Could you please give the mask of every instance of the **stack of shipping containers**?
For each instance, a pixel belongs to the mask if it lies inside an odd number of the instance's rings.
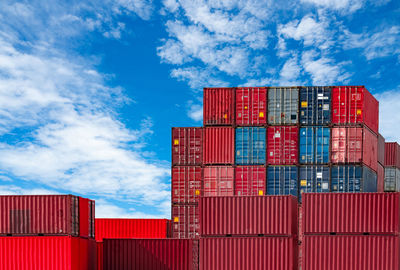
[[[385,144],[385,148],[384,171],[384,192],[400,192],[400,145],[396,142],[389,142]]]

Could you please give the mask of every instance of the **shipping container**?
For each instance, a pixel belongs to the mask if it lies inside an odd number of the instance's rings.
[[[86,237],[94,238],[94,224],[95,206],[94,201],[71,195],[25,195],[9,196],[0,196],[0,235],[14,236],[21,235],[66,235]]]
[[[103,242],[96,242],[97,250],[97,270],[102,270],[104,269],[103,264]]]
[[[330,168],[327,166],[299,166],[299,182],[300,188],[299,201],[301,201],[302,193],[316,193],[329,192],[330,182]]]
[[[399,192],[400,190],[400,169],[399,169],[395,167],[385,167],[384,170],[384,175],[385,173],[384,180],[384,191],[389,192]]]
[[[261,127],[244,127],[236,129],[235,146],[236,144],[236,164],[241,165],[259,165],[267,163],[265,157],[266,151],[266,129]]]
[[[235,132],[234,128],[226,127],[209,127],[204,129],[204,135],[203,164],[234,164],[234,140]]]
[[[303,256],[303,270],[379,270],[400,269],[399,257],[400,249],[400,238],[393,236],[359,235],[310,235],[304,237]]]
[[[203,270],[262,270],[293,270],[297,269],[297,242],[296,238],[282,237],[215,237],[213,238],[204,238],[200,239],[200,269]]]
[[[234,185],[235,195],[242,196],[266,195],[266,168],[262,166],[238,166],[235,170],[235,178]]]
[[[355,127],[334,127],[332,130],[332,136],[331,159],[332,163],[338,164],[351,163],[362,163],[366,165],[376,172],[377,168],[377,162],[378,152],[377,154],[378,140],[377,135],[367,128]]]
[[[184,239],[105,239],[104,244],[104,270],[178,270],[198,270],[198,240]]]
[[[202,237],[213,236],[292,236],[297,236],[297,231],[298,219],[297,198],[292,196],[231,196],[227,197],[205,197],[201,198],[199,206],[200,212],[200,234]]]
[[[338,165],[340,166],[332,166],[331,171],[331,192],[377,192],[377,174],[366,166]]]
[[[234,115],[235,107],[235,88],[204,88],[203,95],[203,120],[204,126],[213,125],[233,125],[235,122],[235,113]]]
[[[301,124],[306,125],[325,125],[330,124],[331,118],[331,87],[322,87],[320,86],[316,87],[300,87],[300,113],[299,120]]]
[[[389,234],[398,235],[400,232],[400,193],[307,193],[303,195],[303,216],[304,234],[327,234],[331,233],[344,234]]]
[[[267,141],[268,164],[275,165],[284,165],[297,164],[298,160],[298,127],[292,126],[277,126],[268,128]]]
[[[202,165],[203,136],[203,132],[201,127],[192,127],[182,128],[176,127],[172,129],[172,165]]]
[[[385,172],[385,168],[379,163],[378,162],[377,177],[377,192],[384,192],[384,186]]]
[[[198,200],[202,193],[202,168],[199,166],[180,166],[176,167],[172,167],[171,189],[172,195],[171,197],[172,203],[194,203],[198,202]]]
[[[270,87],[268,90],[268,124],[275,125],[298,124],[298,109],[299,91],[297,87]]]
[[[378,157],[377,159],[379,164],[384,165],[385,163],[385,139],[382,135],[378,133],[378,149],[377,154],[378,152]]]
[[[267,87],[240,87],[236,89],[236,124],[244,126],[259,125],[265,125],[267,121],[266,122],[267,106]]]
[[[300,128],[299,151],[300,158],[298,163],[305,164],[320,164],[329,163],[330,132],[330,128],[328,127],[316,126],[318,127],[304,127]]]
[[[396,142],[388,142],[386,143],[385,144],[385,161],[384,166],[393,166],[399,168],[400,168],[400,145]]]
[[[20,237],[17,236],[13,237],[0,237],[0,270],[71,270],[97,270],[96,246],[96,242],[92,239],[78,237],[64,236],[44,236],[40,237],[34,236],[24,236]]]
[[[168,219],[135,219],[113,218],[95,218],[96,228],[96,241],[103,241],[104,238],[167,238],[167,227]]]
[[[204,190],[203,192],[204,196],[230,196],[234,195],[234,176],[235,178],[234,168],[230,166],[205,166],[204,169],[204,176],[203,180],[204,182]]]
[[[303,208],[302,204],[298,204],[298,233],[299,247],[303,246],[301,244],[303,240],[304,235],[303,214]],[[302,256],[302,251],[300,247],[299,252],[299,261]],[[302,265],[300,263],[300,261],[298,265]]]
[[[374,133],[378,133],[379,127],[379,103],[368,91],[364,86],[337,86],[332,88],[332,124],[364,124],[370,128]]]
[[[269,166],[267,169],[267,195],[289,195],[298,196],[298,170],[296,166]]]
[[[172,205],[172,223],[173,221],[172,230],[172,237],[180,239],[189,238],[191,239],[199,237],[199,209],[197,205]]]

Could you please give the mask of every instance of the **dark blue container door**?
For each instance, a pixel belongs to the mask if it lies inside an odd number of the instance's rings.
[[[330,136],[330,128],[328,127],[321,127],[319,126],[315,128],[315,134],[316,140],[315,138],[316,145],[315,149],[316,149],[315,163],[320,164],[324,164],[329,162],[329,156]]]
[[[314,134],[314,128],[310,127],[302,127],[304,128],[300,128],[300,158],[299,162],[302,164],[314,163],[315,159],[314,158],[315,154],[314,143],[315,145]]]
[[[298,172],[296,166],[270,166],[267,170],[267,195],[289,195],[298,196],[298,184],[297,186],[298,178]]]
[[[330,123],[331,113],[331,87],[300,87],[300,116],[299,120],[301,124],[310,125],[325,125]]]
[[[332,166],[331,185],[331,192],[377,192],[377,177],[375,173],[367,167],[363,166],[358,166],[345,165],[341,166]]]
[[[301,166],[299,169],[299,182],[300,188],[299,201],[301,201],[301,193],[312,192],[329,192],[330,172],[329,167],[325,166]]]
[[[239,164],[249,164],[250,162],[250,138],[249,134],[250,132],[250,128],[237,128],[236,131],[236,136],[235,140],[236,140],[235,146],[236,152],[236,163]]]
[[[266,129],[258,127],[246,127],[242,128],[236,128],[236,164],[243,165],[260,165],[265,164],[266,144]]]
[[[325,164],[329,162],[329,155],[330,133],[330,127],[315,126],[317,127],[304,127],[300,128],[300,145],[299,149],[300,155],[300,159],[299,163],[304,164]]]

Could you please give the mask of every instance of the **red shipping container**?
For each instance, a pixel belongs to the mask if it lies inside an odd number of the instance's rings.
[[[268,155],[267,159],[269,164],[274,165],[283,165],[296,164],[298,161],[298,127],[292,126],[276,126],[272,127],[268,127],[267,151]]]
[[[203,142],[202,135],[202,127],[189,127],[185,128],[176,127],[172,129],[172,165],[202,165],[202,152],[203,148],[202,143]]]
[[[303,193],[303,214],[304,234],[327,234],[331,233],[346,234],[361,234],[365,233],[376,234],[394,234],[398,235],[400,232],[400,193]]]
[[[97,268],[96,249],[96,243],[93,239],[89,239],[67,236],[44,236],[40,237],[34,236],[27,236],[23,237],[0,237],[0,270],[36,270],[40,269],[47,270],[94,270]]]
[[[400,269],[399,257],[400,249],[400,238],[395,236],[349,235],[310,235],[304,237],[303,252],[303,270],[377,270]]]
[[[103,270],[103,242],[97,242],[97,270]]]
[[[202,193],[202,168],[194,166],[181,166],[177,167],[172,167],[172,185],[171,189],[172,195],[172,203],[194,203],[198,202],[198,200]]]
[[[366,124],[374,133],[378,133],[379,125],[379,103],[368,91],[364,86],[338,86],[332,88],[332,124]]]
[[[95,218],[96,226],[96,241],[103,241],[104,238],[167,238],[168,223],[168,219],[124,219],[102,218]]]
[[[200,234],[202,237],[213,236],[225,236],[229,235],[240,236],[259,236],[263,235],[267,236],[297,236],[298,217],[297,198],[293,196],[232,196],[230,197],[202,197],[199,204],[200,212]]]
[[[172,228],[172,237],[175,238],[181,238],[179,239],[189,238],[191,239],[199,237],[199,209],[197,205],[172,205],[172,219],[173,223]]]
[[[235,88],[204,88],[203,95],[203,118],[204,126],[211,125],[234,125],[234,102]]]
[[[384,167],[391,166],[399,168],[400,168],[400,147],[398,143],[396,142],[389,142],[385,143],[385,160]]]
[[[261,166],[237,166],[235,172],[235,195],[243,196],[247,196],[262,195],[266,194],[266,168]]]
[[[200,238],[200,269],[215,270],[293,270],[297,269],[297,239],[285,237],[243,237],[237,238],[227,237],[216,237],[212,238]]]
[[[234,168],[227,166],[209,166],[204,168],[204,190],[203,192],[204,196],[234,196]]]
[[[379,164],[384,165],[385,163],[385,139],[382,135],[378,133],[378,152],[377,150],[378,155],[377,159]]]
[[[383,166],[379,163],[378,162],[377,171],[377,192],[384,192],[384,186],[385,170]]]
[[[16,196],[0,196],[0,235],[60,235],[68,235],[94,238],[94,225],[95,205],[94,201],[71,195],[20,195]]]
[[[252,125],[262,125],[266,124],[266,117],[267,113],[266,109],[267,105],[267,87],[241,87],[236,89],[236,125],[243,125],[247,126]]]
[[[331,162],[336,164],[349,163],[362,163],[366,165],[376,172],[377,170],[377,156],[378,138],[372,131],[365,127],[332,127]]]
[[[302,242],[303,240],[304,235],[303,222],[303,208],[301,204],[299,204],[298,207],[298,236],[299,242]],[[300,251],[299,249],[299,253],[301,253]]]
[[[203,164],[234,164],[234,128],[226,127],[210,127],[208,128],[204,128],[204,137]]]
[[[104,242],[104,270],[168,270],[172,269],[177,270],[198,270],[198,240],[182,239],[106,239]]]

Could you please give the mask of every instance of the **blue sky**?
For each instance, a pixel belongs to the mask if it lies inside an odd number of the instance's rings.
[[[365,85],[379,99],[381,112],[380,131],[388,140],[398,140],[400,115],[396,112],[400,102],[400,2],[392,0],[319,0],[280,1],[262,0],[181,0],[152,1],[148,0],[63,1],[5,1],[0,2],[0,194],[37,194],[72,193],[96,199],[96,216],[101,217],[170,217],[170,127],[175,126],[200,126],[202,118],[202,87],[212,86],[327,85]]]

